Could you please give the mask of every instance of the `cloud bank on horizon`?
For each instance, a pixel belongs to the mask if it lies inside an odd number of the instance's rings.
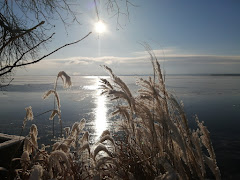
[[[121,75],[142,75],[151,74],[152,70],[151,63],[148,54],[145,50],[140,52],[134,52],[129,56],[119,57],[121,56],[109,56],[93,57],[79,56],[66,58],[52,59],[46,59],[36,64],[30,66],[26,69],[22,69],[17,71],[17,75],[54,75],[58,72],[62,70],[67,72],[72,75],[107,75],[101,65],[106,65],[113,69],[116,74]],[[224,55],[212,55],[192,54],[180,53],[180,51],[175,48],[171,48],[163,50],[154,50],[154,52],[166,74],[230,74],[239,73],[240,65],[240,56]]]

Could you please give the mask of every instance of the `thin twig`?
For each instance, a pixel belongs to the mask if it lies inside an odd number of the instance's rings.
[[[16,67],[19,67],[27,65],[36,63],[47,57],[61,49],[67,46],[69,46],[77,43],[83,40],[91,34],[93,32],[89,32],[88,34],[81,39],[71,43],[67,44],[64,45],[58,48],[50,53],[46,55],[45,55],[37,60],[27,63],[23,63],[23,64],[16,65]]]
[[[98,22],[100,20],[99,16],[99,12],[98,12],[96,0],[94,0],[95,7],[96,15],[97,13]]]
[[[0,85],[0,89],[1,88],[9,86],[14,79],[13,77],[9,82],[8,84],[4,85]]]
[[[49,110],[47,111],[46,111],[35,116],[35,118],[47,113],[52,111],[54,110]]]

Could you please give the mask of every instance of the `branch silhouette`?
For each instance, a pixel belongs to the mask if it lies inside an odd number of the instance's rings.
[[[5,74],[10,73],[14,68],[19,67],[25,66],[27,65],[34,64],[40,61],[54,53],[65,47],[78,43],[88,37],[92,32],[90,32],[82,38],[74,42],[66,44],[45,55],[38,59],[33,61],[20,64],[16,64],[23,58],[23,56],[26,54],[30,51],[34,49],[38,46],[43,43],[43,41],[38,44],[30,49],[24,53],[22,55],[18,60],[17,59],[13,65],[9,65],[4,67],[1,69],[0,70],[0,76],[4,75]],[[50,37],[45,40],[44,41],[44,42],[49,40],[54,34],[54,32]],[[9,69],[5,71],[4,71],[5,69]],[[3,71],[5,72],[2,72]]]

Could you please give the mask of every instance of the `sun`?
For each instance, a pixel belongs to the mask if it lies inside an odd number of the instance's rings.
[[[100,34],[101,34],[105,32],[106,32],[106,27],[105,23],[101,22],[103,21],[98,21],[95,25],[95,31]]]

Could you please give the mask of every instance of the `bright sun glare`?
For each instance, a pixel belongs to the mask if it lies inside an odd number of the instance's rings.
[[[95,31],[100,34],[105,32],[106,30],[106,26],[102,21],[98,21],[95,25]]]

